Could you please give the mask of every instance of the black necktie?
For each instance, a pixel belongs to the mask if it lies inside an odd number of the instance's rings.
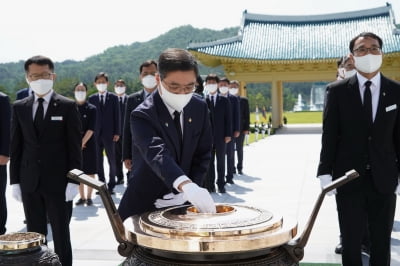
[[[120,113],[121,117],[123,113],[123,98],[121,97],[119,97],[119,101]]]
[[[44,109],[43,105],[44,99],[42,98],[38,98],[38,106],[35,114],[34,121],[34,125],[37,136],[39,136],[40,130],[41,130],[44,119]]]
[[[103,109],[104,103],[104,95],[100,95],[100,109]]]
[[[211,96],[211,97],[212,106],[216,105],[214,103],[214,96]]]
[[[371,92],[370,87],[372,83],[371,81],[367,81],[365,82],[364,99],[364,108],[367,120],[370,125],[373,123],[372,109],[372,105]]]
[[[176,111],[174,111],[174,122],[179,138],[180,144],[182,144],[182,132],[180,120],[180,112]]]

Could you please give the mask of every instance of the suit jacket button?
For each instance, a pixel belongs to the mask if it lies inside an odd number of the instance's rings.
[[[372,139],[371,135],[370,137],[369,135],[368,140],[371,141]]]

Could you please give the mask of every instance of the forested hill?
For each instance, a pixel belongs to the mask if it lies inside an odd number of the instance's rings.
[[[113,82],[117,79],[121,78],[126,80],[131,91],[136,90],[140,87],[138,80],[139,71],[139,67],[142,62],[149,59],[153,59],[157,60],[160,52],[170,47],[181,48],[186,48],[190,41],[197,42],[211,41],[229,37],[236,36],[238,32],[238,27],[230,28],[218,31],[207,29],[198,29],[187,25],[173,29],[162,35],[147,42],[136,42],[129,45],[120,45],[109,48],[102,53],[94,56],[89,57],[83,61],[77,61],[69,60],[62,62],[56,62],[57,82],[55,84],[55,89],[60,93],[68,96],[72,96],[71,89],[73,85],[78,81],[86,82],[93,89],[92,85],[95,75],[99,72],[103,71],[108,73],[110,77],[110,81]],[[0,64],[0,90],[8,94],[14,99],[16,91],[21,88],[26,87],[23,66],[24,60],[16,63],[10,63]],[[200,72],[206,74],[218,69],[208,69],[201,65]],[[134,29],[132,32],[127,34],[135,34]]]

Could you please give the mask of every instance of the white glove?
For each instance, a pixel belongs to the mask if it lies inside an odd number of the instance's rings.
[[[200,187],[196,184],[191,182],[192,183],[183,184],[182,189],[184,195],[184,199],[192,203],[199,211],[199,212],[206,213],[216,213],[215,203],[214,202],[209,192],[205,189]]]
[[[321,180],[320,181],[321,189],[325,188],[328,185],[332,183],[332,176],[328,174],[326,175],[322,175],[317,177]],[[334,189],[328,192],[327,193],[328,196],[331,196],[336,194],[337,193],[336,189]]]
[[[176,194],[170,193],[163,196],[163,199],[157,199],[154,204],[156,208],[162,208],[172,206],[181,205],[186,202],[186,198],[185,200],[184,195],[183,193]]]
[[[66,188],[65,195],[65,201],[72,201],[78,193],[78,191],[79,185],[74,183],[68,183]]]
[[[20,202],[22,202],[22,198],[20,184],[13,184],[11,185],[12,191],[12,197],[16,200]]]
[[[400,195],[400,178],[399,181],[395,191],[395,195],[396,193],[399,197]]]

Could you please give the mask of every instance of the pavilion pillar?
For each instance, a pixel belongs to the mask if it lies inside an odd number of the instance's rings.
[[[272,82],[271,101],[272,103],[272,127],[274,128],[278,128],[282,126],[283,112],[283,85],[282,81],[275,81],[277,80],[273,81]]]

